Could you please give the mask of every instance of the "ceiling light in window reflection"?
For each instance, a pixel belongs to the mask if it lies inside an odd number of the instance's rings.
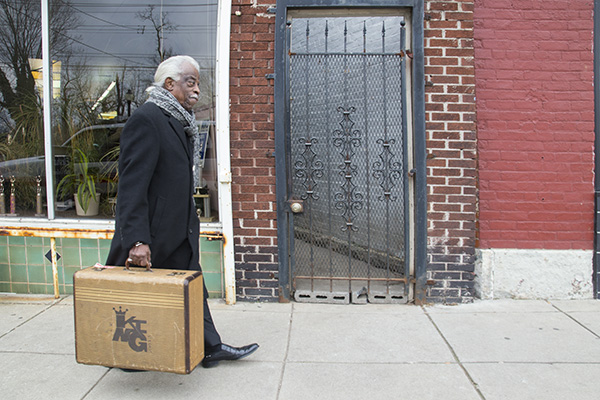
[[[42,59],[33,58],[29,58],[29,63],[32,75],[35,81],[35,85],[36,89],[41,97],[43,97],[43,64]],[[53,61],[52,70],[53,72],[52,76],[53,86],[53,98],[58,98],[60,95],[60,87],[61,65],[61,61]]]
[[[98,106],[109,94],[111,90],[115,87],[116,83],[116,81],[112,81],[111,83],[102,95],[101,95],[92,108],[92,111],[94,111]]]

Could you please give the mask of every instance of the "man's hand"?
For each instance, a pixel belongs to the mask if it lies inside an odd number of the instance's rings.
[[[144,267],[150,269],[152,265],[151,262],[151,251],[149,245],[145,244],[137,244],[132,247],[129,252],[129,257],[128,262],[131,264]]]

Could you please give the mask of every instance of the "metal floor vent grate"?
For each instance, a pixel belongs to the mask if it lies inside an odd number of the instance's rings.
[[[297,290],[294,294],[294,298],[297,302],[310,303],[318,303],[341,304],[350,304],[350,298],[349,293],[341,292],[312,291],[302,290]]]
[[[404,304],[408,303],[408,297],[403,293],[390,293],[373,291],[369,292],[364,288],[353,293],[343,292],[301,290],[296,290],[294,294],[295,302],[308,303],[344,304],[365,304],[369,303],[374,304]]]

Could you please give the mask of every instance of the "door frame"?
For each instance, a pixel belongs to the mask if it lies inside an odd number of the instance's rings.
[[[289,9],[316,8],[396,8],[411,9],[412,25],[412,42],[409,47],[413,52],[411,84],[412,88],[412,113],[414,172],[414,203],[415,207],[413,252],[415,281],[414,294],[415,304],[422,304],[426,302],[427,214],[426,154],[425,108],[424,50],[424,0],[281,0],[277,2],[275,29],[275,95],[274,99],[276,188],[279,271],[279,298],[281,302],[288,302],[291,294],[290,253],[290,240],[292,215],[288,202],[291,184],[287,173],[289,161],[287,149],[288,145],[286,133],[289,129],[289,113],[286,97],[288,81],[287,33],[286,24]]]
[[[593,19],[594,27],[593,45],[594,53],[594,132],[595,136],[594,157],[595,162],[594,169],[595,174],[594,189],[594,197],[595,201],[594,214],[593,273],[593,295],[595,299],[600,299],[600,51],[598,46],[600,46],[600,0],[594,0],[594,9]]]

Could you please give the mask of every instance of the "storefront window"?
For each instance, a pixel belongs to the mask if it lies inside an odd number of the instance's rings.
[[[201,97],[194,110],[200,127],[202,143],[206,144],[202,160],[196,169],[199,176],[197,203],[202,221],[217,221],[216,148],[214,129],[214,77],[217,4],[215,0],[170,2],[139,0],[112,2],[50,0],[50,50],[52,58],[52,131],[44,133],[51,136],[54,162],[55,198],[54,210],[56,218],[113,218],[114,207],[117,201],[118,163],[120,134],[128,118],[147,98],[145,90],[152,82],[156,66],[171,55],[186,54],[196,59],[200,65]],[[42,111],[41,102],[43,90],[42,73],[40,0],[0,1],[2,34],[0,87],[2,98],[0,113],[0,173],[4,178],[4,193],[8,215],[11,185],[15,187],[16,215],[38,217],[37,198],[43,199],[42,215],[46,208]],[[94,215],[94,194],[88,200],[85,195],[92,192],[92,187],[99,196],[98,212]],[[78,215],[77,202],[87,212],[88,216]],[[84,193],[84,200],[75,200],[75,195]],[[42,194],[37,196],[38,180]],[[11,26],[8,21],[17,21]]]

